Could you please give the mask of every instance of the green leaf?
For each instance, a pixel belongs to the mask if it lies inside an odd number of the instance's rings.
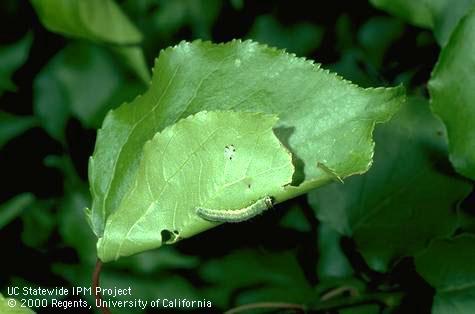
[[[88,225],[84,215],[84,209],[90,201],[90,198],[84,185],[77,185],[74,190],[69,190],[61,202],[61,210],[58,214],[58,230],[64,242],[70,247],[74,248],[83,264],[84,263],[89,262],[92,266],[97,258],[94,252],[94,234],[88,229]]]
[[[44,162],[46,166],[55,168],[63,173],[64,181],[64,195],[59,201],[58,207],[61,209],[57,214],[57,229],[64,243],[73,248],[77,254],[82,264],[93,266],[97,259],[94,249],[95,236],[87,227],[88,223],[84,216],[84,210],[90,202],[90,196],[88,192],[87,185],[81,180],[76,172],[72,161],[69,155],[57,156],[59,155],[50,155],[46,157]]]
[[[35,312],[26,307],[22,307],[20,301],[10,298],[5,298],[0,292],[0,313],[5,314],[35,314]]]
[[[379,305],[369,304],[371,305],[363,305],[346,308],[343,309],[339,311],[339,314],[377,314],[381,313]]]
[[[452,239],[441,239],[433,241],[427,250],[415,258],[416,268],[423,278],[429,282],[436,290],[436,294],[434,298],[432,310],[432,314],[460,314],[471,313],[475,307],[475,237],[472,235],[462,235]]]
[[[433,112],[441,118],[447,129],[449,143],[450,159],[457,171],[475,181],[475,77],[473,69],[475,68],[475,9],[460,22],[449,42],[442,52],[429,82],[429,89],[431,97],[431,105]]]
[[[336,62],[327,66],[330,70],[335,71],[347,79],[362,86],[373,86],[382,84],[380,72],[388,50],[399,38],[402,34],[404,30],[404,24],[397,18],[378,16],[370,18],[355,32],[353,23],[346,14],[341,14],[335,24],[336,44],[340,52],[340,59]]]
[[[296,230],[300,232],[307,232],[311,231],[312,227],[310,223],[303,212],[303,205],[297,202],[290,201],[285,203],[287,205],[286,214],[281,218],[280,225],[285,228],[288,228]]]
[[[108,114],[98,135],[95,151],[90,161],[89,176],[93,202],[90,218],[94,231],[98,237],[102,237],[105,223],[109,216],[121,206],[123,198],[133,186],[143,154],[142,150],[144,143],[166,127],[189,115],[205,110],[236,110],[250,112],[264,112],[278,115],[279,121],[275,128],[276,135],[293,154],[296,171],[293,178],[293,184],[299,187],[286,187],[285,194],[279,195],[279,202],[294,197],[334,179],[334,174],[317,167],[318,161],[341,177],[364,172],[370,167],[373,148],[371,136],[375,123],[387,121],[404,100],[402,89],[362,89],[322,69],[317,65],[275,49],[252,42],[234,41],[220,45],[198,41],[193,43],[184,42],[175,47],[163,50],[156,62],[156,70],[150,89],[132,103],[124,105]],[[239,195],[232,195],[231,199],[241,197],[241,208],[258,198],[245,200]],[[263,156],[261,161],[270,160],[273,156]],[[161,238],[158,232],[153,232],[155,240]],[[214,177],[206,175],[206,181],[214,181]],[[161,209],[154,213],[166,212],[171,209]],[[177,201],[184,197],[179,195]]]
[[[40,119],[44,127],[51,136],[61,141],[64,141],[64,131],[67,120],[71,115],[77,117],[86,128],[98,127],[108,110],[119,104],[140,90],[139,86],[127,81],[124,73],[113,59],[109,53],[103,49],[86,43],[75,43],[69,45],[52,58],[36,77],[34,83],[34,107],[35,113]]]
[[[370,19],[359,29],[357,34],[359,43],[364,50],[366,55],[373,66],[377,68],[380,68],[383,62],[384,57],[391,44],[401,37],[404,30],[404,24],[399,20],[394,18],[377,16]]]
[[[21,216],[21,218],[23,225],[21,234],[22,242],[27,245],[34,248],[44,248],[53,233],[56,222],[56,215],[50,210],[53,205],[53,202],[49,200],[36,200]]]
[[[404,19],[410,23],[422,27],[432,29],[440,45],[443,46],[447,43],[453,30],[459,21],[475,4],[475,0],[421,0],[417,1],[409,0],[369,0],[373,5],[379,8]]]
[[[360,66],[366,62],[365,57],[361,50],[353,49],[349,49],[343,53],[339,61],[335,63],[328,66],[329,69],[338,73],[345,78],[357,83],[361,86],[373,86],[379,82]]]
[[[141,276],[134,274],[115,272],[104,272],[102,276],[103,287],[111,289],[118,287],[125,289],[132,286],[133,295],[129,296],[122,296],[121,299],[132,301],[136,300],[137,296],[144,300],[148,300],[149,302],[158,298],[172,300],[180,298],[180,299],[195,300],[203,300],[200,290],[195,288],[187,279],[172,272],[165,273],[160,276],[148,276],[150,275]],[[131,313],[131,309],[126,309],[124,313]],[[90,280],[90,274],[86,274],[88,279]],[[87,286],[87,280],[84,285]]]
[[[130,46],[132,47],[110,47],[110,50],[114,52],[122,62],[126,66],[142,80],[142,84],[145,83],[149,83],[150,79],[150,75],[149,68],[144,57],[142,49],[143,48],[137,47]]]
[[[290,251],[275,252],[240,250],[218,258],[207,260],[199,270],[199,274],[207,284],[204,293],[219,308],[229,308],[230,306],[261,301],[296,302],[306,302],[315,297],[315,294],[300,266],[294,253]]]
[[[445,1],[433,0],[409,1],[411,0],[370,0],[370,3],[376,7],[394,15],[400,17],[417,26],[428,28],[433,28],[435,23],[433,14],[432,10],[435,5],[442,3]]]
[[[34,126],[38,123],[34,117],[26,116],[18,116],[12,115],[8,113],[0,111],[0,149],[8,142],[12,139],[16,137]]]
[[[34,202],[34,196],[28,193],[24,193],[16,196],[0,206],[0,230],[7,225],[18,216],[29,206]]]
[[[343,278],[351,277],[353,275],[353,271],[349,262],[342,250],[340,245],[341,235],[327,224],[321,223],[318,227],[318,235],[319,257],[317,265],[317,273],[320,279]]]
[[[73,37],[86,39],[98,42],[112,43],[122,45],[132,45],[140,43],[142,39],[141,33],[121,10],[119,6],[112,0],[103,0],[99,1],[93,0],[30,0],[34,7],[41,21],[50,31],[63,34],[69,37]]]
[[[335,184],[320,188],[309,194],[309,201],[314,208],[319,219],[327,223],[343,234],[353,237],[358,248],[372,268],[379,271],[387,271],[392,262],[402,256],[413,255],[425,247],[429,240],[435,237],[451,235],[457,226],[457,217],[453,211],[454,205],[469,194],[471,186],[462,180],[449,175],[444,170],[446,150],[442,124],[431,115],[426,101],[413,98],[389,123],[376,130],[375,140],[377,144],[374,165],[367,174],[346,180],[344,184]]]
[[[262,114],[227,112],[200,112],[165,129],[144,146],[143,156],[133,187],[125,197],[117,210],[109,216],[103,236],[98,243],[98,257],[105,262],[118,259],[120,257],[159,247],[164,243],[172,243],[181,238],[186,238],[217,225],[199,217],[195,212],[197,207],[228,210],[244,207],[267,195],[273,196],[277,201],[284,190],[284,186],[291,183],[294,168],[291,162],[291,156],[274,135],[272,128],[278,120],[275,116]]]
[[[238,11],[242,10],[244,6],[244,0],[230,0],[230,2],[234,9]]]
[[[219,0],[174,0],[176,1],[158,0],[159,6],[153,3],[148,10],[150,11],[154,9],[153,16],[153,25],[157,31],[165,35],[169,35],[175,33],[181,28],[188,26],[194,38],[212,39],[212,28],[220,12],[223,2]]]
[[[26,61],[28,57],[33,37],[31,33],[27,33],[22,39],[13,44],[5,46],[0,46],[0,97],[5,90],[11,91],[15,91],[17,86],[12,82],[11,77],[15,71],[19,69]]]
[[[281,25],[272,15],[262,15],[257,17],[247,37],[266,44],[287,50],[300,55],[306,55],[318,47],[323,37],[323,29],[313,24],[303,22],[288,26]]]
[[[198,256],[181,254],[174,246],[165,246],[160,248],[160,250],[148,251],[141,254],[135,255],[127,258],[121,259],[114,264],[114,269],[128,270],[132,269],[136,272],[146,275],[147,274],[161,272],[168,270],[192,270],[197,268],[200,263]]]
[[[189,24],[195,38],[210,39],[212,38],[212,29],[215,22],[218,17],[220,12],[223,5],[223,1],[217,0],[177,0],[176,2],[182,2],[181,6],[185,10]],[[169,0],[164,2],[170,2]]]
[[[41,21],[47,29],[53,32],[62,34],[68,37],[84,39],[94,42],[107,44],[121,56],[125,59],[125,63],[136,73],[139,78],[146,82],[150,80],[149,74],[142,50],[138,46],[142,40],[142,34],[122,11],[118,5],[112,0],[30,0],[34,7]]]

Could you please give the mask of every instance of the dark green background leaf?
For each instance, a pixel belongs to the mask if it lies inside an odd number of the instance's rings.
[[[320,223],[318,230],[319,259],[317,265],[317,273],[320,279],[344,278],[353,276],[353,271],[349,263],[340,246],[341,234],[334,230],[332,226],[325,223]]]
[[[8,142],[12,139],[20,135],[24,132],[33,127],[37,125],[37,120],[35,117],[27,116],[17,116],[9,114],[5,112],[0,111],[0,149]]]
[[[222,257],[208,260],[198,271],[207,284],[204,294],[218,305],[223,307],[254,302],[261,300],[287,302],[304,302],[312,299],[316,296],[301,270],[293,252],[282,252],[274,253],[249,250],[241,250]],[[234,296],[235,300],[230,299]]]
[[[26,193],[25,194],[21,194],[17,196],[3,204],[0,205],[0,229],[5,226],[18,216],[29,206],[34,202],[34,196],[30,194]]]
[[[413,24],[433,30],[436,38],[441,46],[445,46],[449,39],[453,30],[461,18],[466,15],[475,4],[475,0],[421,0],[417,1],[409,0],[369,0],[373,5],[389,12],[404,19]]]
[[[432,311],[435,314],[460,314],[471,313],[475,307],[475,237],[472,235],[462,235],[452,239],[440,239],[436,240],[430,245],[428,249],[418,256],[415,261],[417,270],[436,290]]]
[[[0,97],[5,90],[11,91],[15,91],[17,86],[12,82],[11,77],[15,71],[19,68],[26,62],[29,52],[32,43],[33,37],[31,33],[27,33],[22,39],[13,44],[9,45],[0,45]]]
[[[31,0],[41,20],[46,27],[52,31],[62,33],[71,37],[77,37],[99,41],[118,44],[137,44],[142,40],[142,36],[140,32],[131,22],[113,0],[103,0],[99,1],[93,0]]]
[[[475,74],[475,44],[475,9],[464,18],[454,32],[448,44],[443,49],[438,62],[433,72],[429,85],[432,109],[442,120],[446,126],[449,140],[450,158],[457,171],[475,181]]]
[[[85,39],[95,42],[100,43],[110,44],[112,49],[124,58],[125,62],[143,81],[148,82],[150,78],[147,66],[141,49],[137,46],[142,40],[142,34],[128,18],[114,0],[30,0],[42,22],[50,31],[60,33],[69,37]]]
[[[323,33],[322,29],[315,25],[310,23],[301,23],[285,27],[278,22],[275,18],[270,15],[264,15],[257,18],[248,35],[249,38],[261,43],[264,43],[274,47],[280,48],[299,55],[305,55],[318,47],[323,37]]]
[[[457,226],[457,217],[455,213],[455,205],[467,195],[471,188],[469,184],[447,174],[445,158],[446,154],[443,127],[431,114],[426,101],[413,98],[389,123],[377,129],[375,139],[377,144],[374,165],[367,174],[345,180],[345,184],[333,184],[319,189],[309,194],[309,202],[314,206],[317,216],[320,220],[329,224],[341,233],[353,237],[359,250],[373,269],[385,272],[394,261],[401,256],[412,255],[425,247],[429,241],[435,237],[451,235]]]
[[[35,98],[34,105],[35,113],[41,120],[44,127],[52,137],[64,142],[64,134],[65,126],[69,117],[73,116],[79,119],[86,128],[99,127],[107,111],[121,103],[125,100],[132,99],[142,88],[141,84],[130,81],[109,53],[102,48],[84,43],[75,43],[69,45],[57,54],[42,70],[35,79],[34,88]]]

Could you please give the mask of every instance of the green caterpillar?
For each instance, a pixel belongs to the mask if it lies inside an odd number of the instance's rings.
[[[270,209],[273,205],[273,200],[271,196],[266,196],[263,198],[258,200],[252,204],[244,208],[239,209],[235,210],[231,210],[221,209],[223,210],[209,209],[200,207],[196,208],[197,215],[206,220],[213,222],[221,222],[236,223],[244,221],[254,217],[260,214],[264,211]]]

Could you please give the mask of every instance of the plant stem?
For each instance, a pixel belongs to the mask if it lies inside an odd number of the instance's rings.
[[[270,302],[261,302],[248,304],[236,307],[226,311],[224,314],[234,314],[256,309],[287,309],[294,310],[298,313],[317,314],[326,312],[330,310],[335,310],[369,304],[373,304],[391,308],[399,304],[404,292],[396,291],[394,292],[382,292],[366,295],[358,295],[342,298],[334,298],[319,302],[306,306],[301,304]]]
[[[100,304],[99,309],[100,307],[102,313],[105,314],[112,314],[107,306],[103,306],[101,293],[98,291],[97,287],[100,287],[100,276],[102,268],[103,263],[98,258],[97,260],[92,278],[92,287],[95,298],[96,304]]]
[[[320,299],[323,303],[323,301],[327,301],[333,298],[340,296],[344,293],[346,292],[350,292],[350,296],[354,297],[359,295],[359,293],[357,289],[351,286],[342,286],[331,290],[321,296]]]
[[[329,310],[334,310],[356,306],[368,304],[374,304],[390,308],[395,306],[399,304],[403,296],[402,292],[397,291],[395,292],[382,292],[366,295],[361,295],[335,299],[330,299],[326,301],[316,303],[308,306],[309,311],[306,313],[311,314],[321,313]]]
[[[254,303],[238,306],[227,311],[223,313],[226,314],[234,314],[250,310],[257,309],[269,309],[273,308],[280,309],[292,309],[296,311],[298,313],[305,313],[305,306],[304,306],[300,304],[284,303],[276,302],[257,302],[259,303]]]

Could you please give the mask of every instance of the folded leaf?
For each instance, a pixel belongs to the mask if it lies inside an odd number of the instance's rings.
[[[205,110],[232,110],[246,112],[262,112],[277,115],[280,120],[273,129],[280,141],[292,152],[295,171],[292,182],[279,197],[279,201],[294,197],[334,179],[335,175],[341,178],[366,171],[371,163],[373,144],[371,136],[375,123],[387,121],[404,100],[402,88],[391,88],[362,89],[310,62],[278,50],[249,41],[234,41],[220,45],[197,41],[192,43],[184,42],[175,47],[163,50],[156,62],[155,73],[149,90],[130,104],[126,104],[109,113],[98,133],[95,151],[90,160],[89,176],[93,202],[89,215],[93,229],[98,237],[102,237],[105,224],[111,214],[123,206],[123,199],[133,187],[142,157],[143,144],[165,128],[190,115]],[[260,161],[265,162],[273,156],[267,156]],[[257,196],[262,197],[273,194],[265,193]],[[241,207],[251,205],[242,201]],[[156,233],[155,240],[162,237]]]
[[[362,89],[322,69],[310,62],[271,48],[248,41],[244,42],[236,41],[219,45],[198,41],[193,43],[183,43],[162,52],[156,63],[156,72],[149,91],[131,103],[122,106],[108,115],[99,131],[95,151],[90,163],[90,180],[93,197],[93,222],[95,233],[101,236],[106,217],[117,208],[125,192],[130,188],[141,158],[142,145],[157,132],[186,116],[204,110],[219,110],[260,111],[277,114],[280,118],[276,131],[277,136],[290,148],[297,158],[297,181],[327,181],[333,178],[316,165],[318,160],[334,170],[342,177],[364,171],[370,166],[373,144],[370,136],[375,123],[385,121],[395,112],[404,99],[402,89]]]
[[[244,207],[267,195],[271,196],[278,200],[283,192],[285,186],[291,183],[294,169],[291,160],[291,156],[274,135],[272,128],[278,120],[275,116],[262,114],[227,112],[202,112],[184,119],[167,128],[145,144],[142,158],[133,187],[124,198],[119,207],[108,219],[103,236],[98,243],[98,257],[105,262],[136,253],[158,247],[164,243],[172,243],[182,238],[186,238],[217,225],[201,218],[196,213],[197,207],[217,209],[222,209],[223,213]]]
[[[454,32],[449,42],[442,52],[429,82],[429,89],[431,97],[431,105],[433,112],[439,116],[446,126],[449,142],[450,159],[457,171],[466,176],[475,180],[475,122],[475,77],[475,8],[467,17],[462,20]]]

